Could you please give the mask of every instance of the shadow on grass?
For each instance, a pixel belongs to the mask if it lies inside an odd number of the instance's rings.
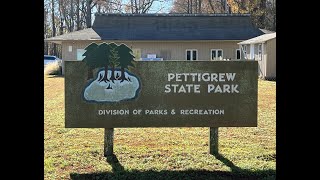
[[[116,156],[117,155],[112,154],[114,155],[108,156],[107,155],[107,159],[106,157],[108,163],[111,165],[113,173],[114,172],[119,172],[124,171],[124,168],[120,163]]]
[[[229,160],[220,154],[215,155],[215,157],[222,162],[231,169],[231,172],[227,171],[219,171],[197,170],[190,170],[176,171],[164,170],[160,171],[150,170],[143,171],[139,170],[124,170],[124,168],[119,162],[115,155],[107,158],[107,162],[112,166],[112,172],[101,172],[84,174],[72,173],[70,175],[71,180],[79,180],[102,179],[153,179],[151,180],[158,179],[204,179],[251,179],[276,179],[276,171],[271,169],[267,170],[258,170],[254,171],[242,169],[236,166]]]

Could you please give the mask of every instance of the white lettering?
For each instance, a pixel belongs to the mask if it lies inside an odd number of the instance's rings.
[[[170,84],[166,84],[168,85],[165,85],[165,93],[170,93],[171,91]]]
[[[213,84],[209,84],[208,87],[208,93],[209,93],[214,90],[215,86]]]
[[[219,80],[220,82],[224,82],[225,80],[224,75],[225,77],[225,73],[219,73]]]
[[[180,87],[178,93],[182,93],[180,92],[186,93],[186,90],[183,85],[181,86]]]
[[[226,73],[227,80],[230,81],[234,81],[234,80],[236,73]]]
[[[182,81],[181,76],[181,74],[176,74],[176,80],[177,82],[181,82]]]
[[[168,81],[171,81],[173,78],[174,80],[175,74],[171,73],[168,73]]]
[[[232,84],[231,89],[232,92],[239,93],[238,89],[237,91],[238,85],[236,85]]]
[[[210,81],[210,74],[209,73],[206,73],[202,74],[202,77],[203,81],[207,82]]]
[[[223,92],[231,93],[230,92],[230,85],[224,84],[223,87]]]
[[[212,73],[211,76],[211,81],[212,81],[218,82],[218,78],[217,80],[218,76],[216,73]]]
[[[200,93],[200,85],[194,85],[194,93]]]

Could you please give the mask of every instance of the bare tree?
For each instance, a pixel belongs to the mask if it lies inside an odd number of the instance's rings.
[[[206,1],[198,0],[174,0],[173,6],[170,12],[173,13],[186,13],[190,14],[193,13],[247,13],[251,14],[252,20],[254,25],[260,28],[263,28],[271,30],[276,30],[276,0],[204,0]]]
[[[53,37],[56,36],[56,32],[55,21],[55,11],[54,13],[55,9],[55,0],[51,0],[51,11],[52,19],[51,17],[52,21],[52,35]],[[52,54],[55,55],[56,55],[56,44],[53,43]]]
[[[76,18],[77,30],[80,30],[80,1],[78,0],[76,0]]]
[[[46,6],[44,8],[44,38],[45,40],[48,36],[48,22],[47,24],[48,16],[48,10]],[[48,54],[49,46],[48,48],[48,44],[46,41],[44,44],[44,54]]]
[[[196,13],[202,13],[204,10],[203,1],[201,0],[175,0],[173,6],[173,7],[171,11],[173,13],[185,13],[189,14]]]
[[[148,12],[156,0],[130,0],[130,1],[127,5],[126,3],[125,11],[128,12],[132,13],[133,14],[143,14],[148,13]]]
[[[85,7],[85,9],[83,9],[85,15],[86,25],[87,28],[91,28],[92,24],[92,9],[96,6],[97,2],[97,0],[93,1],[94,0],[86,0]]]

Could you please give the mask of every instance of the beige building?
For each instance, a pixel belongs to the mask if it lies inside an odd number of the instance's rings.
[[[259,70],[259,76],[264,79],[276,80],[276,34],[275,32],[273,33],[266,34],[253,38],[249,39],[245,41],[238,43],[240,47],[238,47],[242,50],[241,52],[241,56],[248,60],[257,60],[259,65],[258,72]]]
[[[253,26],[249,14],[97,14],[94,22],[92,28],[89,28],[46,39],[44,40],[50,42],[62,45],[62,60],[81,60],[85,57],[81,55],[86,51],[83,49],[91,43],[114,42],[118,44],[123,43],[132,49],[136,60],[209,60],[221,60],[225,59],[232,60],[241,60],[241,52],[238,43],[245,40],[264,34],[263,31]]]

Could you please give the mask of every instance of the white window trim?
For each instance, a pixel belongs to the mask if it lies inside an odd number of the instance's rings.
[[[190,51],[191,52],[190,56],[191,54],[190,61],[194,61],[193,58],[193,54],[192,56],[193,52],[191,51],[196,51],[196,60],[198,60],[198,50],[196,49],[186,49],[185,54],[185,60],[187,60],[187,51]]]
[[[255,45],[254,44],[250,44],[250,58],[249,59],[251,60],[255,60]]]
[[[236,49],[235,56],[236,61],[237,60],[241,60],[241,50],[240,49]],[[237,51],[239,51],[240,55],[240,59],[237,59]]]
[[[212,52],[213,50],[216,51],[216,55],[218,55],[217,51],[220,50],[222,51],[222,61],[224,56],[223,57],[224,52],[223,54],[223,49],[211,49],[210,54],[210,59],[213,60],[215,59],[212,59]],[[219,60],[221,59],[216,59]],[[217,58],[218,58],[218,57],[217,56]]]
[[[262,45],[260,42],[258,45],[258,60],[260,60],[261,62],[262,58]],[[259,46],[261,48],[259,51]],[[260,51],[260,55],[259,53]]]

